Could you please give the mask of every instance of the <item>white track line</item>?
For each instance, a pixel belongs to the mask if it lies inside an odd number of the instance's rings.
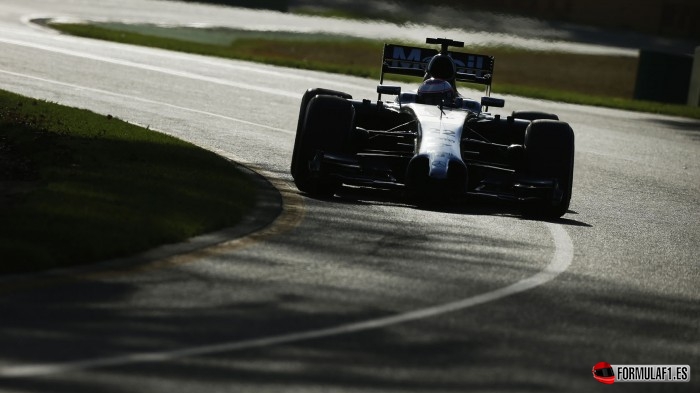
[[[301,96],[301,92],[292,92],[250,84],[212,77],[205,76],[189,72],[163,67],[107,57],[93,54],[66,49],[58,48],[46,45],[4,38],[0,38],[0,43],[3,43],[42,50],[77,57],[119,65],[141,69],[165,74],[180,77],[234,87],[239,89],[252,90],[274,95],[297,99]]]
[[[129,51],[138,54],[146,54],[172,60],[189,60],[201,64],[230,69],[234,71],[243,71],[276,77],[314,82],[320,81],[318,75],[313,76],[289,71],[285,68],[240,60],[223,58],[218,59],[196,54],[191,54],[154,48],[147,48],[139,46],[112,42],[101,41],[100,45],[111,45],[118,46],[120,52]],[[63,34],[49,27],[42,27],[30,21],[37,19],[56,19],[51,16],[43,15],[29,15],[21,18],[22,23],[35,31],[30,32],[14,29],[9,32],[13,34],[23,35],[32,38],[46,38],[49,33],[49,39],[69,44],[79,40],[85,42],[89,39]],[[340,76],[334,75],[335,79],[322,79],[323,84],[336,86],[341,88],[352,89],[361,88],[355,83],[346,82],[335,80]],[[87,23],[98,22],[120,22],[111,19],[99,20],[92,19]],[[366,88],[368,93],[376,94],[376,90],[372,88]],[[129,25],[130,21],[120,21]],[[75,52],[74,55],[81,52]]]
[[[375,329],[383,328],[402,323],[438,316],[494,301],[538,287],[554,279],[571,265],[574,254],[572,240],[564,228],[560,224],[546,223],[554,241],[555,250],[551,260],[547,267],[538,273],[508,286],[460,300],[404,313],[327,328],[240,341],[233,341],[166,351],[138,353],[118,356],[89,359],[69,362],[6,367],[0,368],[0,378],[20,378],[35,377],[83,371],[102,367],[121,366],[142,363],[163,362],[186,357],[207,355],[300,342],[308,340],[337,336]]]
[[[75,89],[89,91],[105,95],[115,96],[129,100],[138,101],[151,104],[164,106],[180,110],[219,118],[279,132],[292,135],[294,131],[269,126],[240,119],[214,113],[180,106],[159,101],[156,101],[134,96],[122,94],[100,89],[92,88],[64,82],[57,81],[30,75],[3,70],[0,70],[0,73],[43,82],[72,88]],[[298,99],[301,97],[295,97]]]

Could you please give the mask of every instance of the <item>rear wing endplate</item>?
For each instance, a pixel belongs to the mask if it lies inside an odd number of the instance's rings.
[[[414,47],[391,44],[384,44],[380,85],[384,79],[384,74],[393,74],[413,76],[424,78],[428,63],[439,51],[435,49]],[[456,80],[463,82],[481,84],[486,86],[487,94],[490,94],[494,65],[494,56],[448,51],[448,55],[454,60],[457,68]]]

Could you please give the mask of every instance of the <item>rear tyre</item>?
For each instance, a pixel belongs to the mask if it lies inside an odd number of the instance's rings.
[[[354,126],[355,111],[353,105],[346,99],[335,96],[317,95],[309,100],[303,119],[297,133],[293,153],[291,171],[295,184],[299,190],[315,197],[331,197],[340,185],[340,182],[335,179],[321,167],[312,169],[312,165],[320,164],[315,160],[321,153],[347,153],[351,133]]]
[[[559,218],[568,211],[572,193],[574,161],[574,132],[567,123],[553,120],[535,120],[526,128],[524,147],[525,152],[523,166],[520,172],[520,176],[528,179],[553,180],[557,186],[553,192],[542,200],[534,203],[530,202],[523,205],[523,213],[527,216],[533,216],[550,219]]]

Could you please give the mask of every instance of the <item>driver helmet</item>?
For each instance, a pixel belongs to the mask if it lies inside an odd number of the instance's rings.
[[[441,79],[431,78],[424,81],[420,86],[418,90],[418,96],[419,102],[430,105],[438,105],[444,102],[447,103],[451,103],[454,99],[454,90],[450,83]]]

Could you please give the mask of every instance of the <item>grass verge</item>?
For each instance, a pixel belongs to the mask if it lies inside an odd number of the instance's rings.
[[[378,79],[383,42],[333,35],[274,32],[253,32],[221,28],[205,29],[187,27],[167,28],[152,25],[100,24],[61,24],[51,23],[50,26],[63,32],[79,36],[206,55],[260,62],[289,67],[311,69]],[[544,52],[504,47],[472,47],[463,51],[487,53],[496,57],[496,69],[493,87],[494,94],[515,94],[528,97],[588,105],[680,116],[700,119],[700,108],[687,106],[632,100],[636,77],[637,59],[633,57]]]
[[[199,234],[233,225],[255,204],[256,189],[251,180],[244,175],[229,161],[213,153],[172,137],[132,125],[115,118],[0,91],[0,273],[19,273],[80,264],[129,255],[163,244],[181,241]]]

